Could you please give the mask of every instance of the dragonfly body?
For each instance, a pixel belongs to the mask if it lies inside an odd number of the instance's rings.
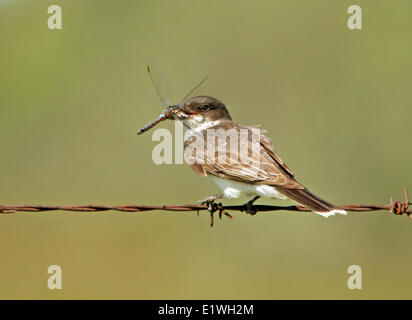
[[[207,77],[205,78],[186,95],[182,100],[179,105],[171,105],[170,102],[171,91],[170,84],[167,78],[158,65],[154,61],[150,61],[147,67],[148,72],[158,95],[160,101],[163,107],[166,108],[159,116],[157,119],[151,122],[141,129],[137,131],[138,136],[139,135],[149,130],[161,122],[168,119],[172,120],[177,119],[182,120],[188,117],[180,110],[181,106],[186,98],[205,81],[206,81]]]
[[[151,122],[141,129],[137,131],[138,136],[139,135],[149,130],[161,122],[168,119],[170,120],[174,120],[175,118],[176,117],[183,118],[184,116],[180,111],[178,108],[180,106],[170,106],[162,113],[161,113],[157,119]]]
[[[157,120],[155,120],[151,122],[141,129],[137,131],[137,134],[141,134],[149,130],[155,126],[162,121],[167,120],[165,119],[170,119],[169,115],[170,114],[165,112],[161,114],[160,115]]]

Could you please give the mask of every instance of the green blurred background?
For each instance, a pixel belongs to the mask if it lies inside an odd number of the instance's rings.
[[[0,203],[6,205],[29,204],[163,204],[192,203],[218,191],[212,183],[194,174],[187,165],[155,165],[152,161],[152,132],[136,137],[136,130],[160,114],[161,108],[145,68],[147,59],[153,57],[163,68],[173,83],[176,102],[207,73],[209,80],[197,93],[217,97],[227,104],[234,120],[246,124],[261,124],[275,143],[275,150],[296,173],[298,180],[321,196],[337,204],[388,203],[390,195],[401,200],[404,186],[412,187],[411,72],[412,36],[411,1],[299,1],[295,0],[241,1],[108,1],[86,0],[81,1],[1,0],[0,5]],[[158,212],[140,213],[82,213],[51,212],[0,215],[0,298],[248,299],[318,299],[412,298],[412,220],[383,213],[352,214],[327,219],[311,214],[284,212],[249,215],[233,212],[234,220],[223,219],[210,229],[208,214]],[[47,27],[47,7],[52,4],[62,5],[64,30],[50,31]],[[352,4],[361,5],[363,12],[363,30],[353,32],[347,28],[347,7]],[[63,268],[63,290],[53,292],[47,288],[47,269],[53,263]],[[352,291],[347,288],[347,267],[356,264],[363,269],[363,289]],[[269,200],[258,200],[260,204],[280,204]],[[172,122],[159,125],[173,129]],[[225,204],[243,203],[243,199]]]

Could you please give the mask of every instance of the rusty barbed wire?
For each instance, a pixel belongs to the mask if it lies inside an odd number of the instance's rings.
[[[220,218],[222,214],[231,217],[226,211],[234,211],[247,212],[246,205],[234,205],[224,206],[220,203],[214,203],[212,206],[188,204],[189,205],[156,205],[152,206],[144,205],[125,205],[115,206],[93,205],[50,206],[40,205],[30,205],[8,206],[0,205],[0,213],[7,214],[22,212],[42,212],[55,211],[86,212],[101,212],[108,211],[131,212],[164,211],[185,212],[197,212],[207,210],[211,212],[211,225],[213,225],[213,213],[218,210]],[[412,204],[409,200],[407,190],[405,187],[404,192],[405,201],[395,201],[391,197],[389,205],[378,205],[374,204],[362,205],[344,205],[339,207],[347,211],[360,213],[374,211],[387,211],[392,214],[399,215],[407,214],[412,221],[412,211],[408,210],[408,206]],[[306,212],[311,211],[300,205],[284,206],[262,205],[252,205],[254,212],[285,211]]]

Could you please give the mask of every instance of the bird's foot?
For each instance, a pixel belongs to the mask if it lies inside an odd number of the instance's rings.
[[[224,194],[216,194],[218,195],[213,195],[206,198],[197,202],[198,204],[203,205],[209,205],[211,203],[215,203],[213,202],[217,199],[221,199],[226,197],[225,196]]]
[[[197,202],[200,204],[206,205],[208,206],[208,210],[210,214],[210,226],[213,227],[214,223],[214,213],[218,211],[219,213],[219,218],[221,219],[223,214],[224,215],[232,219],[232,216],[228,213],[227,213],[223,207],[222,203],[217,203],[213,202],[217,199],[218,199],[226,197],[222,194],[218,194],[220,195],[214,195],[206,198],[203,200]]]
[[[255,215],[257,212],[257,208],[256,210],[253,206],[253,203],[258,199],[261,197],[257,196],[255,197],[243,205],[244,209],[241,211],[243,211],[251,215]]]

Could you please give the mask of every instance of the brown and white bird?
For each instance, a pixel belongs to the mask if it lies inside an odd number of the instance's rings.
[[[219,198],[238,198],[242,195],[255,197],[247,204],[252,205],[254,201],[260,197],[283,199],[291,199],[307,208],[313,212],[326,217],[336,214],[347,214],[344,210],[320,198],[312,193],[295,179],[294,174],[278,156],[273,152],[273,145],[270,139],[264,135],[262,130],[256,131],[254,127],[241,125],[233,121],[225,105],[220,101],[214,98],[206,96],[199,96],[191,98],[180,108],[181,114],[180,119],[188,130],[190,138],[185,141],[185,153],[192,169],[197,173],[212,180],[224,193],[209,197],[202,202],[207,203]],[[193,148],[187,153],[195,139],[193,134],[203,138],[206,146],[207,131],[212,129],[219,135],[219,128],[220,132],[248,130],[251,134],[246,136],[239,135],[240,139],[239,144],[250,144],[253,134],[258,134],[259,152],[253,155],[250,163],[233,163],[229,158],[238,155],[233,153],[239,152],[239,148],[228,150],[225,155],[228,161],[219,161],[217,152],[212,154],[213,161],[196,162]],[[227,137],[221,137],[226,141]]]

